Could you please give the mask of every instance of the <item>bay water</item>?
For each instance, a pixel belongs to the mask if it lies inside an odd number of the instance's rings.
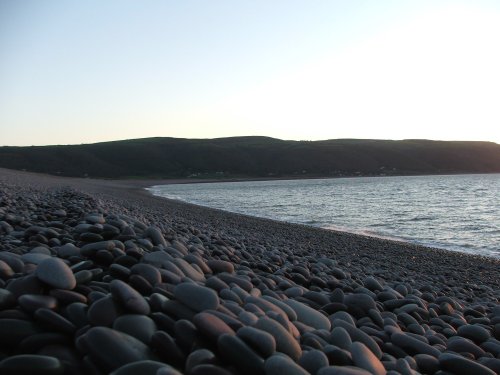
[[[383,238],[409,242],[422,245],[500,258],[500,174],[470,175],[445,175],[389,177],[367,177],[320,179],[230,182],[158,185],[148,189],[155,195],[228,211],[254,216]]]

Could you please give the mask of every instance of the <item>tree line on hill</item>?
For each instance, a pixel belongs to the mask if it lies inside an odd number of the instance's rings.
[[[292,141],[263,137],[231,137],[210,139],[150,138],[76,145],[13,147],[9,146],[0,147],[0,167],[74,177],[117,178],[246,178],[366,176],[461,173],[500,173],[500,145],[492,142],[409,140],[394,141],[389,140],[342,139],[319,141]]]

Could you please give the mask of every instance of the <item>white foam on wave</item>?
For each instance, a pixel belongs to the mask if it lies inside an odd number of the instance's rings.
[[[335,225],[322,226],[323,229],[343,232],[375,238],[411,244],[430,248],[439,249],[470,254],[487,256],[500,257],[500,251],[492,251],[488,249],[480,249],[471,247],[466,244],[458,245],[452,245],[444,243],[429,241],[422,241],[414,239],[378,233],[367,229],[355,229],[343,226]]]
[[[406,238],[390,235],[380,233],[376,232],[366,229],[356,229],[343,226],[335,225],[328,225],[326,226],[322,226],[321,228],[334,231],[343,232],[370,237],[388,240],[400,242],[404,242],[411,243],[412,241]]]
[[[157,185],[159,186],[154,186],[146,188],[144,189],[148,191],[153,195],[168,199],[180,201],[188,203],[192,203],[191,202],[181,196],[167,193],[162,189],[162,185]]]

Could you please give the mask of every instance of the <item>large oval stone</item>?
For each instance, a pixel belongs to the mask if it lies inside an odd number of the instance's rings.
[[[375,375],[385,375],[386,371],[384,367],[378,358],[363,344],[359,342],[354,342],[351,346],[351,352],[354,363],[356,366],[365,369],[369,371]]]
[[[174,294],[175,298],[196,312],[200,312],[211,309],[216,310],[219,305],[219,299],[215,291],[209,288],[192,283],[185,282],[187,283],[182,283],[176,286],[174,290]]]
[[[251,375],[256,374],[264,374],[264,360],[258,355],[239,338],[236,336],[228,334],[224,334],[219,337],[217,344],[218,349],[223,359],[230,363],[237,368],[240,373]]]
[[[108,371],[114,370],[129,363],[151,359],[155,359],[147,346],[140,341],[133,337],[124,333],[105,327],[92,327],[85,335],[86,346],[90,356],[95,362],[99,364]]]
[[[56,258],[50,258],[42,261],[37,267],[35,273],[36,277],[43,282],[53,287],[53,288],[71,290],[76,286],[76,280],[74,275],[72,271],[66,263],[60,259]]]
[[[311,327],[318,329],[323,329],[330,330],[331,324],[328,318],[324,315],[318,311],[296,300],[289,299],[282,301],[293,309],[297,315],[297,320]]]
[[[114,321],[113,325],[113,329],[120,331],[134,337],[149,346],[149,344],[153,335],[157,329],[154,321],[150,317],[143,315],[129,314],[127,315],[123,315],[119,317]]]
[[[318,371],[317,375],[372,375],[370,372],[360,368],[352,366],[329,366],[323,368]]]
[[[284,374],[289,375],[309,375],[310,373],[303,368],[298,365],[292,360],[287,356],[281,354],[277,354],[268,358],[265,363],[265,371],[266,375]]]
[[[5,375],[29,375],[33,374],[50,375],[64,374],[64,366],[59,359],[53,357],[42,355],[25,354],[23,355],[17,355],[3,359],[0,363],[0,374]]]
[[[285,354],[292,358],[294,361],[298,361],[302,353],[301,347],[295,338],[279,323],[274,320],[270,319],[266,317],[261,317],[257,322],[254,327],[260,329],[269,333],[275,338],[276,344],[276,350]]]
[[[234,273],[234,265],[230,262],[222,260],[214,259],[210,260],[208,260],[207,263],[208,267],[212,270],[213,273],[222,273],[220,272]]]
[[[350,350],[351,344],[352,344],[352,340],[348,332],[342,327],[335,327],[332,331],[330,337],[330,343],[342,349],[349,350]]]
[[[431,355],[437,358],[441,354],[439,350],[432,346],[424,342],[410,336],[406,334],[396,332],[391,335],[391,341],[397,346],[401,348],[411,354],[426,354]]]
[[[441,368],[452,373],[459,375],[466,375],[470,374],[479,375],[495,375],[494,371],[479,363],[466,358],[461,356],[461,355],[449,353],[442,353],[439,357],[439,361]]]
[[[267,332],[261,330],[254,327],[244,326],[237,331],[237,336],[247,343],[251,347],[259,353],[265,358],[273,355],[276,349],[276,342],[273,336]]]
[[[132,313],[148,315],[150,311],[150,306],[141,294],[124,282],[120,280],[113,280],[110,284],[110,290],[113,298],[117,300],[122,307],[126,310]]]
[[[0,289],[0,311],[3,310],[8,309],[15,306],[16,304],[16,299],[15,295],[8,290],[6,289]]]
[[[194,324],[201,334],[213,342],[217,342],[218,338],[223,334],[228,334],[233,335],[235,334],[234,330],[229,327],[223,320],[213,314],[202,312],[195,315],[193,319]]]
[[[375,355],[379,360],[382,356],[382,352],[380,348],[373,338],[358,328],[340,319],[336,319],[332,322],[334,326],[339,326],[343,328],[347,331],[353,342],[358,341],[366,345]]]
[[[313,349],[303,353],[298,363],[312,375],[316,375],[320,369],[329,365],[329,359],[323,351],[315,349]]]
[[[484,328],[478,325],[464,325],[459,327],[456,333],[460,336],[470,339],[476,343],[479,344],[489,339],[491,336],[490,332]]]
[[[58,304],[56,298],[51,296],[34,294],[24,294],[18,298],[18,303],[24,310],[29,312],[33,312],[39,308],[45,308],[55,310]]]
[[[145,375],[156,375],[159,369],[163,368],[172,369],[173,371],[173,368],[167,364],[160,362],[148,360],[143,360],[145,361],[140,361],[127,364],[110,373],[110,375],[138,375],[136,374]],[[177,370],[176,373],[181,374],[177,372]]]
[[[358,293],[353,294],[345,295],[343,303],[348,307],[348,311],[354,316],[359,317],[366,315],[370,309],[376,309],[376,304],[372,297],[366,294]]]

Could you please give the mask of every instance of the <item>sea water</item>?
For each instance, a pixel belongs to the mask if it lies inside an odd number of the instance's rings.
[[[159,185],[148,189],[155,195],[238,213],[365,235],[410,242],[423,245],[500,258],[500,174],[470,175],[449,175],[386,177],[368,177],[321,179],[257,181]]]

